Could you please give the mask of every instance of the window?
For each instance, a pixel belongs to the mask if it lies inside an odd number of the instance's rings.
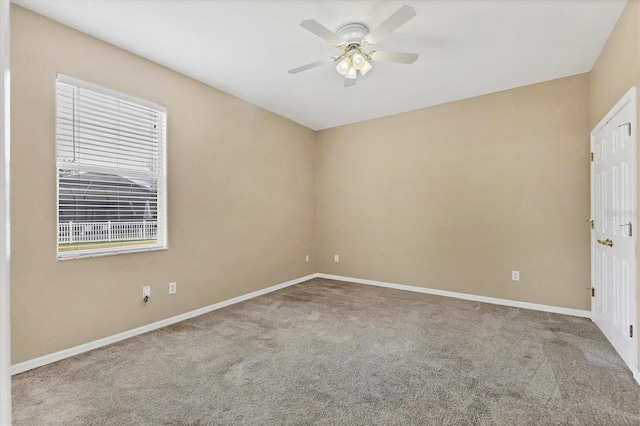
[[[57,199],[58,204],[57,251],[59,259],[161,249],[166,248],[166,112],[163,107],[114,92],[59,74],[57,78],[56,113]]]

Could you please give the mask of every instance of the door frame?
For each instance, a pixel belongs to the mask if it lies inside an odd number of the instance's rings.
[[[590,134],[590,151],[593,156],[594,148],[594,136],[603,128],[626,106],[630,104],[633,111],[631,122],[632,133],[631,134],[632,156],[631,162],[632,174],[631,182],[633,198],[633,209],[634,213],[632,221],[632,229],[636,230],[633,234],[633,243],[634,251],[632,268],[634,279],[634,296],[632,302],[632,323],[634,332],[634,336],[638,336],[638,290],[638,270],[637,265],[638,243],[637,232],[638,234],[637,221],[638,212],[637,191],[637,127],[637,92],[636,87],[631,87],[615,105],[592,130]],[[591,276],[591,287],[593,290],[595,283],[595,261],[594,257],[595,249],[595,234],[592,229],[590,236]],[[594,216],[594,206],[595,202],[594,191],[594,162],[590,161],[590,214],[592,219]],[[640,372],[638,368],[638,346],[636,337],[636,343],[633,347],[633,365],[628,365],[636,380],[640,383]],[[592,321],[595,321],[595,300],[592,296],[591,301],[591,307]]]
[[[10,44],[10,10],[11,6],[9,0],[0,0],[0,159],[0,425],[10,425],[12,420],[11,405],[11,346],[10,307],[11,303],[10,294],[10,139]]]

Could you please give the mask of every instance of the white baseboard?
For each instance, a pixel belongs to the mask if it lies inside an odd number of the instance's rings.
[[[10,374],[14,375],[58,361],[95,349],[114,343],[151,331],[177,323],[216,310],[241,302],[290,286],[315,278],[318,274],[313,274],[296,279],[227,300],[182,314],[127,331],[111,336],[74,347],[50,354],[12,365]]]
[[[390,288],[409,291],[461,299],[480,302],[520,308],[567,315],[579,317],[592,318],[591,311],[568,308],[517,301],[476,295],[435,289],[384,282],[319,273],[315,276],[322,278],[363,284]]]
[[[20,373],[58,361],[148,332],[180,322],[222,308],[266,294],[293,285],[315,278],[322,278],[357,283],[455,298],[467,300],[527,309],[561,314],[580,317],[591,318],[591,311],[567,308],[503,299],[468,294],[392,283],[354,278],[320,273],[315,273],[310,275],[279,284],[182,314],[101,339],[13,365],[10,370],[12,375]],[[640,384],[640,371],[636,370],[633,374],[636,381]]]

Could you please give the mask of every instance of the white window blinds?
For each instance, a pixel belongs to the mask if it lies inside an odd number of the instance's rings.
[[[64,258],[166,248],[166,111],[162,107],[58,74],[57,84],[56,109],[57,132],[56,136],[58,199],[58,258]]]

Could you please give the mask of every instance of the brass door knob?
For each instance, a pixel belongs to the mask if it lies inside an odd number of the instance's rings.
[[[608,239],[604,240],[597,240],[597,242],[601,244],[609,247],[613,247],[613,241],[611,239]]]

